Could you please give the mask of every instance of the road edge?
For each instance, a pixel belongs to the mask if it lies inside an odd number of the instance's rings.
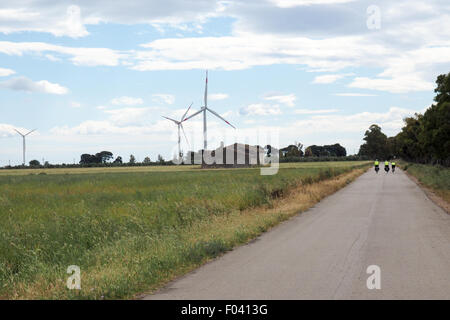
[[[427,186],[420,182],[418,178],[417,178],[406,170],[402,170],[410,180],[414,182],[424,193],[430,201],[431,201],[446,212],[448,214],[450,214],[450,203],[448,202],[437,194],[435,192],[433,189]]]

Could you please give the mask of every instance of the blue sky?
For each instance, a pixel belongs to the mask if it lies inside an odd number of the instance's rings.
[[[282,146],[298,141],[305,145],[342,143],[350,155],[359,149],[365,129],[373,123],[378,123],[387,134],[394,135],[401,129],[403,118],[425,110],[432,103],[435,77],[450,70],[450,36],[443,30],[450,30],[450,4],[446,1],[373,1],[339,0],[184,1],[180,0],[160,1],[132,0],[114,4],[110,1],[57,1],[5,0],[0,3],[0,166],[21,163],[21,139],[14,130],[39,129],[27,138],[27,160],[36,159],[57,163],[78,161],[81,154],[108,150],[127,160],[132,153],[141,161],[146,155],[155,160],[159,153],[168,159],[176,149],[176,126],[160,116],[181,117],[189,104],[193,101],[192,113],[202,106],[205,70],[209,69],[209,105],[238,128],[232,129],[212,115],[208,115],[208,144],[243,142],[265,144],[269,138],[273,145]],[[191,148],[183,141],[183,149],[200,149],[202,145],[202,117],[196,117],[184,123]]]

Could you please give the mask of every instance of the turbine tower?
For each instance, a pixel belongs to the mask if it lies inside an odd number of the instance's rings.
[[[207,122],[206,111],[210,112],[214,115],[222,120],[229,125],[235,129],[236,129],[233,125],[226,120],[217,113],[208,107],[207,101],[208,87],[208,71],[206,71],[206,79],[204,97],[204,106],[199,111],[184,119],[183,121],[185,121],[203,112],[203,128],[204,146],[204,150],[207,150]]]
[[[180,121],[164,116],[162,116],[162,117],[171,121],[178,125],[178,157],[181,158],[181,152],[180,143],[181,143],[180,128],[182,130],[187,143],[189,144],[188,140],[183,127],[182,122],[184,121],[185,117],[190,109],[192,105],[192,102],[191,104],[182,117]]]
[[[25,166],[26,160],[25,156],[26,152],[26,136],[27,136],[36,130],[37,129],[34,129],[25,134],[23,134],[19,131],[16,129],[14,129],[18,134],[22,136],[23,140],[23,166]]]

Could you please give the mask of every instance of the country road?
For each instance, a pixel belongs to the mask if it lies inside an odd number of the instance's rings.
[[[279,225],[249,244],[236,249],[171,283],[155,294],[147,296],[143,299],[432,299],[450,299],[450,216],[428,199],[424,192],[401,171],[387,174],[382,171],[377,175],[373,170],[369,170],[350,185],[325,199],[309,210]],[[368,290],[366,283],[368,276],[367,267],[371,265],[378,265],[381,271],[381,289]]]

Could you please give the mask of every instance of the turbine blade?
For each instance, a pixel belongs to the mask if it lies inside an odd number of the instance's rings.
[[[182,124],[180,122],[180,126],[181,128],[187,143],[190,149],[190,144],[187,138],[187,136],[184,130],[184,128]]]
[[[34,129],[30,131],[26,134],[24,135],[27,136],[37,130],[38,129]]]
[[[192,106],[193,103],[191,103],[191,104],[181,119],[181,123],[182,122],[189,111]]]
[[[235,129],[237,128],[235,127],[230,123],[222,117],[219,114],[212,110],[208,108],[206,108],[207,110],[222,120],[229,125]]]
[[[25,135],[21,133],[21,132],[14,128],[15,131],[22,136],[23,136]]]
[[[174,122],[174,123],[178,125],[180,122],[171,118],[165,116],[161,116],[164,118]]]
[[[184,119],[183,122],[186,121],[191,118],[202,112],[203,112],[203,107],[202,109],[196,112],[190,116]]]

